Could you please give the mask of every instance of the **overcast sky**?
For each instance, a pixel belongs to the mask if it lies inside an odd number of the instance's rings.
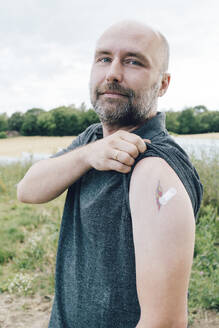
[[[90,107],[89,94],[89,75],[96,40],[106,27],[117,21],[125,19],[135,19],[153,26],[165,34],[170,44],[171,53],[170,70],[172,78],[168,92],[159,102],[159,109],[169,109],[180,110],[187,106],[204,105],[213,110],[219,110],[219,85],[218,81],[219,73],[219,0],[149,0],[136,0],[132,1],[114,0],[107,1],[91,0],[7,0],[0,0],[0,113],[7,112],[9,116],[16,111],[24,112],[30,108],[37,107],[47,110],[63,105],[75,104],[79,106],[83,101]]]

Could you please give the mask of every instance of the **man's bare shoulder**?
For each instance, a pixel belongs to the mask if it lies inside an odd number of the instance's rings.
[[[133,171],[131,178],[130,189],[130,193],[134,192],[139,191],[145,192],[153,190],[156,195],[158,189],[163,189],[159,191],[163,193],[169,191],[166,189],[174,188],[183,201],[192,205],[188,194],[182,182],[177,174],[169,164],[163,159],[159,157],[148,157],[139,161],[136,165]]]
[[[194,214],[190,198],[182,182],[178,176],[165,160],[157,157],[149,157],[143,159],[136,164],[131,177],[129,194],[131,213],[135,216],[140,216],[144,213],[146,213],[147,220],[152,220],[151,217],[155,218],[159,218],[161,217],[166,218],[166,221],[173,219],[179,223],[179,227],[186,220],[195,222],[194,218]]]

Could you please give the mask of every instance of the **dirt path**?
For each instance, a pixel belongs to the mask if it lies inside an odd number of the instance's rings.
[[[48,324],[52,303],[52,298],[48,296],[43,297],[37,296],[33,298],[27,297],[20,298],[13,296],[5,294],[0,294],[0,328],[48,328]]]
[[[0,294],[0,328],[48,328],[49,317],[50,315],[52,303],[52,297],[48,296],[41,297],[36,295],[34,298],[29,297],[25,297],[20,298],[13,296],[5,294]],[[216,312],[212,311],[208,311],[200,315],[200,319],[195,322],[191,328],[219,328],[219,316]]]

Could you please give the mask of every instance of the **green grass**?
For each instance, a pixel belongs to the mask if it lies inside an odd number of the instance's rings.
[[[196,230],[196,238],[192,271],[190,281],[189,294],[189,318],[191,323],[197,313],[206,310],[214,309],[219,311],[219,228],[219,157],[217,153],[214,154],[210,160],[203,151],[201,159],[197,159],[193,156],[191,157],[193,163],[197,170],[203,185],[204,191],[202,204],[198,216]]]
[[[211,204],[211,205],[217,209],[217,213],[219,214],[219,152],[214,153],[211,158],[208,157],[205,152],[202,152],[201,157],[200,159],[196,159],[193,155],[191,157],[192,161],[198,172],[202,182],[204,189],[204,195],[200,214],[202,214],[202,209]]]
[[[24,166],[20,164],[12,164],[5,166],[0,166],[0,178],[2,189],[0,189],[0,286],[0,292],[8,291],[15,294],[33,294],[38,293],[46,295],[54,293],[54,278],[55,258],[62,210],[64,203],[65,194],[48,204],[36,205],[23,204],[17,201],[16,196],[16,185],[28,169],[28,165]]]
[[[219,262],[219,249],[216,244],[218,230],[215,229],[216,225],[218,226],[217,212],[215,208],[209,205],[202,209],[202,215],[196,229],[196,238],[192,271],[190,280],[189,295],[189,300],[190,322],[192,322],[192,320],[199,311],[215,309],[219,311]]]
[[[20,164],[13,164],[5,166],[0,166],[0,292],[8,292],[21,295],[33,295],[37,293],[43,295],[50,295],[54,293],[54,280],[55,260],[59,230],[65,195],[49,203],[40,205],[29,205],[20,203],[16,199],[16,185],[28,169],[28,165],[24,166]],[[219,250],[218,246],[219,240],[219,222],[218,218],[219,208],[219,160],[217,155],[210,160],[203,154],[203,158],[199,160],[192,158],[193,163],[195,164],[204,186],[204,196],[202,205],[200,211],[196,231],[196,240],[193,264],[189,290],[189,321],[191,323],[197,313],[203,310],[212,309],[219,310],[219,274]]]

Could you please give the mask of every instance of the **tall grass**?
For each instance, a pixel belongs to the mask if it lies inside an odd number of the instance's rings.
[[[44,294],[52,294],[54,290],[54,275],[55,259],[60,221],[64,200],[64,195],[48,204],[36,205],[23,204],[17,201],[16,196],[16,185],[24,175],[31,163],[24,165],[17,163],[9,165],[0,165],[0,179],[2,188],[0,190],[0,292],[8,291],[17,294],[33,294],[37,293]]]
[[[30,164],[22,165],[17,163],[5,166],[0,165],[0,292],[8,292],[21,295],[33,295],[37,293],[45,295],[54,293],[54,276],[55,260],[58,236],[65,195],[49,203],[41,205],[30,205],[19,203],[16,198],[16,185],[26,172]],[[198,160],[193,157],[192,160],[199,174],[204,187],[204,195],[196,229],[196,239],[193,265],[189,289],[189,319],[191,323],[195,315],[204,309],[214,309],[219,310],[219,254],[218,250],[219,236],[219,223],[218,219],[219,207],[219,160],[217,154],[210,159],[203,155],[202,159]]]
[[[191,323],[197,313],[204,311],[202,310],[213,309],[219,311],[219,231],[219,157],[217,153],[213,154],[210,159],[204,151],[200,159],[191,156],[192,161],[197,170],[203,185],[204,192],[202,204],[198,216],[196,230],[196,238],[193,264],[190,282],[189,293],[189,307],[190,313],[189,318]]]
[[[217,213],[219,214],[219,152],[215,152],[209,159],[209,156],[203,151],[200,158],[198,160],[193,154],[191,157],[192,162],[195,167],[197,170],[202,182],[204,190],[204,195],[201,208],[200,215],[202,214],[202,209],[208,205],[212,205],[213,207],[217,209]]]

